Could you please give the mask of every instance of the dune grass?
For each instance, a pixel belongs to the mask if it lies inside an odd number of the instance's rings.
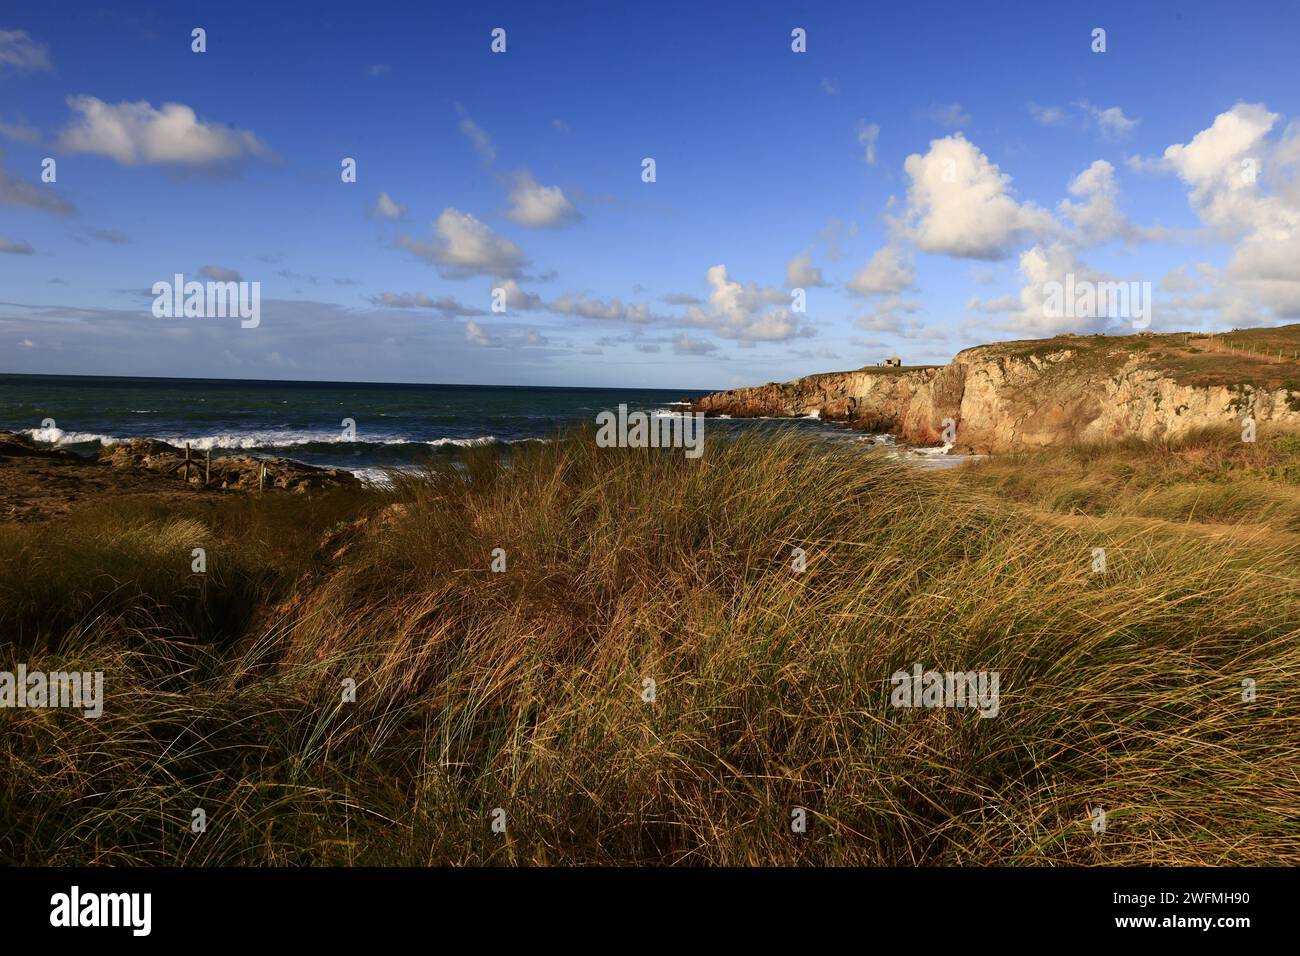
[[[851,448],[759,435],[710,444],[699,461],[671,451],[598,449],[589,430],[501,457],[487,448],[381,491],[245,496],[164,511],[140,502],[0,532],[0,669],[103,670],[107,698],[101,719],[50,709],[0,711],[0,862],[30,864],[1300,864],[1300,604],[1294,468],[1300,449],[1277,437],[1246,454],[1204,436],[1177,449],[1143,446],[995,460],[944,474],[915,471]],[[913,668],[999,672],[1000,712],[890,707],[890,674]],[[1227,520],[1258,532],[1211,536],[1194,521]],[[191,548],[207,549],[208,573],[191,573]],[[1210,486],[1242,490],[1206,510]],[[1106,548],[1107,571],[1092,572],[1093,548]],[[192,833],[193,810],[205,810],[206,832]],[[1091,828],[1094,807],[1106,810],[1106,831]],[[806,554],[806,571],[791,570],[796,547]],[[495,548],[504,549],[505,571],[491,571]],[[802,807],[807,832],[790,827]]]

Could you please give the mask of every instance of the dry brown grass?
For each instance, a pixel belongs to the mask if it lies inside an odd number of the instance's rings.
[[[1270,534],[1215,542],[1172,526],[1059,522],[1071,493],[1102,515],[1125,517],[1124,485],[1153,491],[1186,473],[1286,485],[1262,458],[1242,473],[1232,452],[1208,444],[1196,455],[1147,448],[979,466],[964,476],[914,472],[852,450],[784,438],[712,442],[698,462],[670,452],[597,449],[589,431],[503,459],[488,450],[395,488],[316,503],[245,499],[169,516],[116,514],[125,556],[76,517],[41,527],[0,526],[0,625],[24,636],[3,653],[38,669],[104,669],[109,700],[99,721],[63,712],[9,711],[0,731],[0,860],[23,863],[1074,864],[1300,864],[1296,739],[1300,739],[1300,602],[1296,548]],[[891,708],[889,676],[916,663],[938,670],[996,670],[1001,676],[1000,714]],[[141,527],[179,529],[186,520],[211,534],[209,579],[193,583],[188,560],[141,538]],[[1259,520],[1265,532],[1292,520],[1281,504]],[[1107,832],[1091,832],[1089,809],[1106,808]],[[1092,548],[1107,548],[1107,573],[1091,573]],[[207,833],[189,832],[194,807],[207,809]],[[36,568],[61,574],[56,587],[24,576]],[[808,832],[791,832],[793,809],[808,810]],[[489,570],[495,547],[506,549],[507,572]],[[807,551],[807,571],[791,572],[794,547]],[[1243,679],[1257,681],[1258,699],[1242,701]],[[506,833],[490,829],[494,809],[505,810]],[[356,680],[356,703],[342,700],[343,680]],[[643,700],[644,679],[655,680],[654,703]]]

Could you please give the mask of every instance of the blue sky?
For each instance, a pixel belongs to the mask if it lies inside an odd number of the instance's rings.
[[[0,15],[0,372],[721,388],[873,363],[892,353],[910,362],[941,362],[974,343],[1063,332],[1129,331],[1112,320],[1046,317],[1042,288],[1065,276],[1152,283],[1151,328],[1225,328],[1300,320],[1300,57],[1300,5],[1205,3],[607,4],[313,4],[304,11],[266,4],[16,3]],[[154,318],[150,287],[177,274],[260,282],[261,321]],[[207,52],[192,52],[192,28],[206,29]],[[357,182],[341,181],[343,158],[357,160]],[[506,30],[506,52],[491,52],[491,30]],[[793,28],[806,30],[806,53],[791,50]],[[655,159],[656,181],[642,182],[643,158]],[[40,179],[46,157],[56,160],[56,182]],[[807,311],[796,311],[791,289],[804,289]],[[493,289],[501,289],[507,311],[492,312]],[[1096,28],[1105,29],[1106,52],[1093,52]]]

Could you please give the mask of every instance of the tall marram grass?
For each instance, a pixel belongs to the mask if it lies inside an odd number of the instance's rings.
[[[0,712],[0,861],[21,863],[342,864],[1300,864],[1300,591],[1300,550],[1290,534],[1213,537],[1151,522],[1063,522],[1014,498],[998,478],[921,473],[857,451],[782,436],[711,442],[699,461],[670,451],[598,449],[588,430],[502,458],[487,449],[381,492],[338,494],[309,502],[268,494],[182,509],[74,515],[56,524],[0,527],[1,670],[22,659],[33,669],[104,670],[107,701],[100,720],[54,711]],[[889,674],[912,668],[999,671],[1000,713],[890,708]],[[211,571],[200,581],[188,569],[202,538]],[[1092,548],[1106,547],[1108,571],[1092,574]],[[1092,807],[1107,811],[1105,833],[1090,829]],[[794,809],[807,810],[807,833],[791,832]],[[191,833],[193,809],[206,810],[207,832]],[[493,548],[505,549],[506,571],[492,572]],[[806,551],[806,572],[792,571],[793,548]],[[1242,701],[1243,679],[1256,681],[1256,700]],[[492,831],[494,809],[504,810],[506,833]],[[356,702],[343,701],[344,680],[356,681]]]

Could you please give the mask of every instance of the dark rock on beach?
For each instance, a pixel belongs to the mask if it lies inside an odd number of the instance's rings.
[[[249,456],[225,456],[212,458],[208,487],[257,490],[260,486],[262,469],[265,468],[265,487],[301,493],[311,490],[338,487],[359,487],[360,481],[348,471],[314,466],[282,458],[257,458]],[[207,465],[202,454],[192,454],[188,470],[185,465],[185,450],[167,443],[151,439],[136,439],[107,447],[100,455],[100,461],[113,467],[142,469],[185,478],[192,484],[204,484]]]
[[[208,484],[204,484],[206,463],[202,455],[192,455],[186,482],[185,451],[162,441],[141,439],[107,447],[96,458],[41,446],[23,435],[0,431],[0,521],[40,520],[67,513],[75,507],[133,495],[147,495],[158,500],[259,490],[263,465],[266,469],[265,490],[286,490],[297,493],[343,487],[360,487],[359,479],[347,471],[317,467],[285,459],[260,459],[247,456],[213,457]]]

